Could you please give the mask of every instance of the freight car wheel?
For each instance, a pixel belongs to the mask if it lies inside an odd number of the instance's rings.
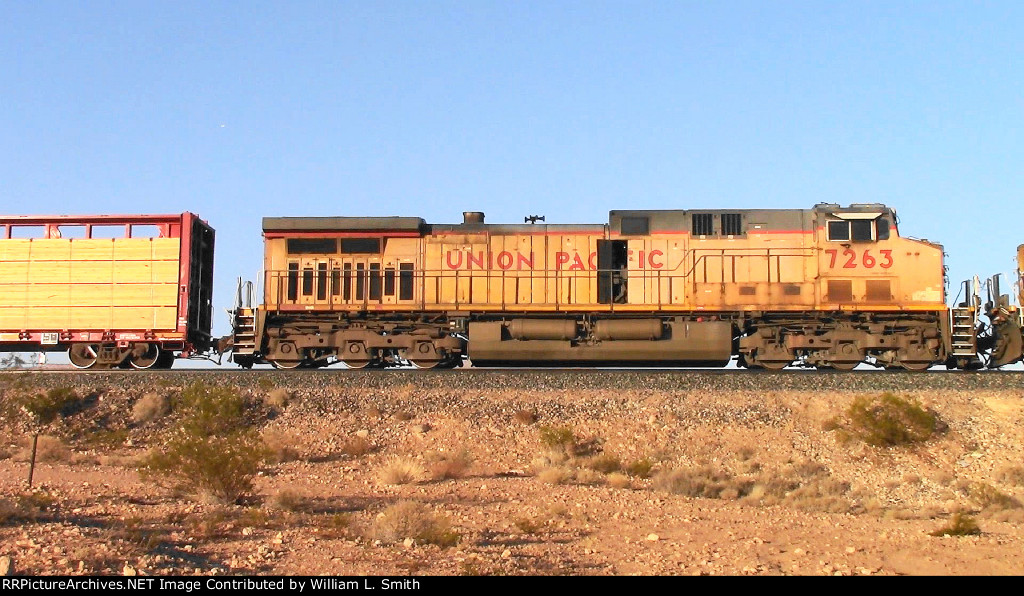
[[[371,361],[369,360],[342,360],[343,364],[347,367],[351,369],[361,369],[365,368],[370,365]]]
[[[289,370],[295,369],[300,367],[304,362],[300,360],[269,360],[270,364],[276,369]]]
[[[931,366],[931,362],[904,362],[899,363],[900,367],[908,371],[925,371]]]
[[[420,369],[430,369],[438,367],[442,362],[442,360],[408,360],[415,368]]]
[[[154,344],[136,344],[132,349],[128,359],[130,364],[133,368],[142,370],[151,368],[159,362],[161,355],[161,351],[158,345]]]
[[[96,344],[75,344],[68,349],[68,356],[71,363],[75,368],[86,369],[93,367],[97,362],[99,355],[99,346]]]

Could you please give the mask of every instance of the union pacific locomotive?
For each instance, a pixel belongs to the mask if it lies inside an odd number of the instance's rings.
[[[919,371],[937,365],[965,369],[1008,364],[1022,359],[1021,310],[991,282],[989,301],[983,305],[976,284],[966,284],[965,301],[947,307],[942,246],[901,236],[895,211],[881,204],[820,204],[805,210],[695,210],[611,211],[608,224],[580,225],[489,224],[482,213],[466,212],[462,224],[431,224],[414,217],[272,217],[263,219],[265,246],[263,277],[254,284],[262,299],[256,302],[252,282],[239,286],[231,335],[218,340],[210,336],[213,231],[191,213],[167,217],[151,237],[139,238],[133,231],[143,220],[125,220],[123,237],[96,241],[91,231],[64,240],[61,228],[97,225],[86,218],[0,219],[0,349],[67,349],[75,366],[168,366],[167,352],[187,356],[206,351],[231,351],[233,361],[246,368],[265,362],[280,368],[318,367],[341,362],[353,368],[411,365],[422,368],[472,366],[724,366],[733,361],[747,368],[779,369],[792,365],[848,370],[862,364]],[[43,225],[42,238],[14,238],[18,226]],[[1018,257],[1024,270],[1024,246]]]

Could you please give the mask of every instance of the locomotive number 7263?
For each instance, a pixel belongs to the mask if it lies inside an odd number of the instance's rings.
[[[860,267],[869,268],[880,267],[884,269],[890,268],[893,264],[892,251],[887,249],[880,250],[881,255],[880,260],[871,254],[870,248],[865,250],[858,256],[857,252],[848,248],[839,253],[838,249],[826,249],[824,252],[830,256],[829,268],[835,268],[838,261],[842,262],[842,268],[849,269]]]

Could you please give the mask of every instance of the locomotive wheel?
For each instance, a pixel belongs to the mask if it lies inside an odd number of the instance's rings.
[[[908,371],[925,371],[931,366],[931,362],[904,362],[906,361],[898,363],[900,367]]]
[[[409,361],[415,368],[420,369],[430,369],[438,367],[443,361],[441,360],[420,360],[410,359]]]
[[[303,364],[303,360],[269,360],[270,363],[275,369],[290,370],[298,368]]]
[[[71,363],[75,368],[86,369],[93,367],[97,362],[99,354],[99,346],[96,344],[75,344],[68,349],[68,356]]]
[[[151,368],[159,362],[161,357],[161,349],[155,344],[135,344],[128,359],[130,364],[133,368],[142,370]]]
[[[791,362],[779,361],[757,361],[754,366],[758,366],[766,370],[775,371],[782,370],[791,364]]]
[[[369,360],[342,360],[343,364],[347,367],[351,369],[361,369],[365,368],[370,365],[371,361]]]
[[[827,367],[830,368],[841,371],[851,371],[855,369],[857,365],[861,364],[861,362],[841,362],[836,361],[828,363]]]

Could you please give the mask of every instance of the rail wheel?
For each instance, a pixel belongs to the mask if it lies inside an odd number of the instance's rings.
[[[168,350],[161,350],[155,368],[162,369],[168,369],[172,368],[173,364],[176,359],[176,357],[174,353]]]
[[[830,368],[841,371],[851,371],[855,369],[857,365],[862,363],[858,361],[832,361],[827,364],[827,368]]]
[[[415,368],[420,369],[431,369],[439,367],[443,362],[442,360],[424,360],[410,359],[409,361]]]
[[[99,344],[73,344],[68,351],[68,356],[71,363],[75,368],[83,369],[87,369],[95,366],[99,356]]]
[[[161,356],[161,350],[157,344],[136,344],[133,348],[128,358],[130,365],[136,369],[148,369],[155,366],[160,360]]]
[[[303,360],[269,360],[270,363],[275,369],[290,370],[298,368],[303,364]]]
[[[362,369],[367,367],[371,364],[370,360],[343,359],[342,362],[345,366],[351,369]]]
[[[909,371],[922,371],[926,370],[931,367],[932,362],[916,362],[900,361],[899,366],[903,369]]]

